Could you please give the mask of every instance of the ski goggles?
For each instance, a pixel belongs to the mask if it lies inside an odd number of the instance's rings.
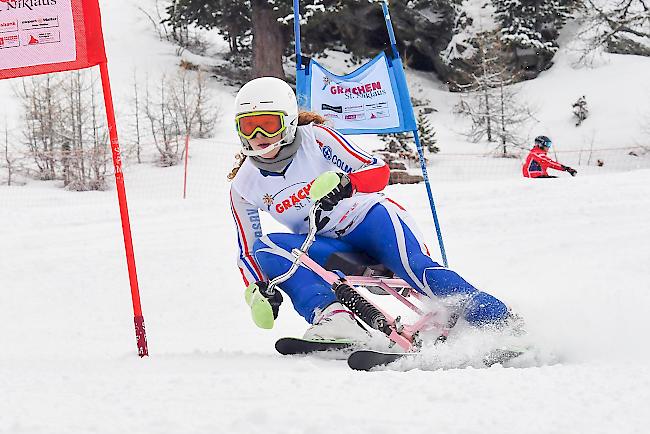
[[[284,112],[270,111],[263,111],[261,112],[252,112],[238,115],[235,119],[238,134],[245,139],[252,139],[258,132],[269,138],[275,137],[286,129]]]

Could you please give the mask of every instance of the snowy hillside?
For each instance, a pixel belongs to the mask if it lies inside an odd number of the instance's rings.
[[[244,302],[241,278],[234,264],[236,241],[227,201],[228,184],[225,179],[237,148],[230,122],[235,89],[213,83],[223,113],[213,139],[192,141],[187,200],[182,200],[183,168],[130,163],[125,174],[144,317],[151,357],[139,360],[136,353],[131,302],[115,191],[70,193],[53,182],[30,182],[24,186],[0,187],[0,318],[2,329],[0,360],[0,433],[309,433],[582,433],[643,433],[650,422],[645,406],[650,398],[650,350],[646,344],[650,309],[650,218],[650,168],[646,158],[616,154],[617,167],[597,166],[578,163],[577,154],[557,154],[580,171],[578,176],[534,182],[520,178],[519,161],[485,158],[483,145],[470,144],[455,132],[460,121],[450,112],[457,99],[427,74],[408,73],[414,96],[427,97],[438,111],[431,116],[443,154],[432,163],[433,189],[451,267],[477,286],[503,299],[526,319],[531,339],[539,347],[535,357],[513,367],[457,368],[473,355],[474,336],[428,356],[419,369],[402,372],[353,373],[342,361],[278,356],[272,346],[277,337],[302,334],[306,326],[286,301],[275,329],[266,332],[254,327]],[[530,134],[547,133],[556,139],[558,151],[581,149],[595,136],[595,149],[638,145],[644,140],[641,118],[650,112],[650,59],[609,55],[595,69],[573,68],[571,52],[561,51],[553,68],[520,87],[540,105],[539,126]],[[118,111],[127,112],[133,71],[173,70],[178,63],[174,47],[157,40],[149,23],[130,0],[101,0],[108,53]],[[391,185],[386,191],[414,215],[434,252],[437,247],[424,187]],[[588,94],[592,116],[579,128],[574,127],[569,106],[580,94]],[[19,124],[9,82],[0,82],[0,95],[15,127]],[[358,142],[376,147],[376,138],[362,137]],[[277,224],[264,220],[266,231],[282,230]]]

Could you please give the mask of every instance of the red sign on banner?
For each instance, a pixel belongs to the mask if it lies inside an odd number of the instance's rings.
[[[106,62],[106,59],[98,0],[0,0],[0,79],[19,77],[86,68]]]

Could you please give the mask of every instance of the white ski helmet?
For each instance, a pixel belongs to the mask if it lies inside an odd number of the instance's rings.
[[[236,126],[243,148],[243,153],[248,156],[257,156],[265,154],[279,147],[291,144],[295,138],[298,120],[298,108],[295,94],[292,88],[283,80],[273,77],[262,77],[251,80],[242,87],[237,94],[235,101],[235,114]],[[280,140],[263,149],[254,151],[248,140],[252,138],[259,132],[268,137],[274,137],[280,133]],[[281,127],[267,132],[263,123],[255,124],[255,120],[264,121],[264,116],[272,116],[277,114]],[[242,127],[249,128],[242,131]]]

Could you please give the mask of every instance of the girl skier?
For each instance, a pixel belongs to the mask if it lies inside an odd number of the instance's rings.
[[[288,271],[292,261],[291,250],[300,247],[309,231],[307,218],[311,204],[309,193],[313,181],[325,172],[334,172],[339,179],[338,185],[321,199],[322,217],[316,239],[309,251],[310,257],[323,266],[333,252],[363,252],[383,264],[423,294],[443,298],[455,296],[460,302],[460,315],[472,324],[501,323],[508,315],[507,307],[495,297],[478,290],[453,271],[440,265],[431,258],[412,219],[404,209],[381,192],[388,183],[390,169],[383,161],[366,153],[338,132],[324,125],[325,119],[314,113],[298,113],[295,94],[289,85],[277,78],[263,77],[246,83],[237,94],[235,124],[243,148],[239,163],[227,177],[232,181],[230,195],[232,214],[236,224],[239,248],[238,265],[247,289],[246,298],[250,306],[258,305],[255,301],[262,301],[264,309],[253,309],[254,322],[263,327],[271,328],[283,300],[280,291],[268,292],[268,281]],[[366,341],[370,335],[355,321],[352,313],[338,301],[329,285],[316,274],[304,267],[300,267],[292,277],[280,285],[283,292],[290,297],[296,311],[311,324],[304,337],[308,339]],[[289,229],[290,233],[262,233],[258,210],[265,211]]]

